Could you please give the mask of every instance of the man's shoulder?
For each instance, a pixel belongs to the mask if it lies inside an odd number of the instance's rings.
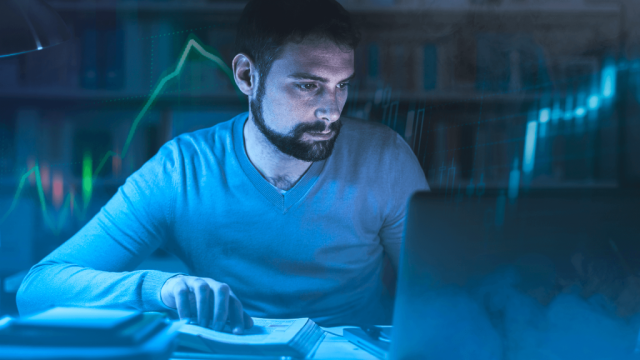
[[[397,133],[384,124],[350,117],[342,117],[343,124],[340,136],[342,137],[344,142],[349,144],[349,148],[355,147],[368,149],[392,146],[396,142],[399,137]]]
[[[343,118],[343,125],[341,130],[342,144],[345,150],[352,151],[362,151],[369,154],[380,152],[380,155],[391,154],[397,151],[404,152],[409,149],[408,145],[398,133],[387,126],[380,123],[349,117]]]
[[[403,183],[422,189],[428,189],[424,174],[417,158],[411,146],[395,131],[384,124],[353,118],[343,119],[343,126],[338,140],[340,146],[338,151],[338,143],[336,143],[337,156],[335,160],[339,167],[358,169],[358,173],[368,174],[366,178],[371,179],[369,171],[375,173],[374,177],[386,184],[390,183],[395,184]]]
[[[213,126],[181,134],[175,137],[167,143],[169,145],[183,152],[187,152],[189,153],[197,150],[199,152],[205,149],[216,152],[217,151],[224,150],[224,147],[232,143],[232,132],[234,121],[247,113],[242,113],[228,120],[219,123]]]
[[[391,137],[395,132],[387,126],[383,124],[376,122],[361,119],[352,117],[347,117],[343,116],[341,119],[343,123],[343,129],[347,131],[355,134],[359,134],[364,137],[368,136],[383,137]]]

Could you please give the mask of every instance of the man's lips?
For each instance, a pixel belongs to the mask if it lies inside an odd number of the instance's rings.
[[[317,132],[308,132],[306,133],[313,137],[320,139],[325,140],[326,140],[330,139],[333,135],[333,131],[330,131],[325,133]]]

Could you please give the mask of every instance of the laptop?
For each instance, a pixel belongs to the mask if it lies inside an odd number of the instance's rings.
[[[475,359],[640,359],[640,349],[637,345],[640,317],[640,191],[606,190],[532,190],[513,199],[501,191],[469,196],[464,193],[445,194],[418,192],[410,199],[399,269],[390,355],[390,359]]]

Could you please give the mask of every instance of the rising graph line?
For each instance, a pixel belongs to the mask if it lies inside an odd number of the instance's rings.
[[[162,77],[149,97],[143,107],[134,120],[130,129],[121,154],[109,150],[103,157],[95,171],[91,176],[91,185],[94,183],[97,176],[110,158],[115,156],[123,159],[126,155],[136,130],[141,121],[162,91],[167,82],[179,76],[188,56],[193,49],[201,55],[210,60],[221,69],[230,80],[233,85],[235,85],[232,71],[224,62],[219,54],[212,48],[207,49],[194,35],[190,35],[190,37],[184,48],[181,56],[173,71]],[[18,204],[19,198],[28,177],[33,173],[35,173],[37,187],[41,210],[46,224],[57,234],[61,228],[68,215],[69,209],[77,204],[73,198],[73,193],[69,193],[65,200],[56,226],[48,214],[46,202],[40,177],[39,165],[37,163],[22,176],[10,207],[0,220],[0,226],[13,211]],[[88,202],[84,202],[82,210],[83,212],[87,210]]]

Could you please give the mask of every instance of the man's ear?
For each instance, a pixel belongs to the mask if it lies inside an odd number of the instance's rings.
[[[254,92],[257,88],[257,70],[254,66],[253,62],[247,55],[240,53],[234,57],[232,63],[234,79],[239,89],[247,96],[253,96]]]

